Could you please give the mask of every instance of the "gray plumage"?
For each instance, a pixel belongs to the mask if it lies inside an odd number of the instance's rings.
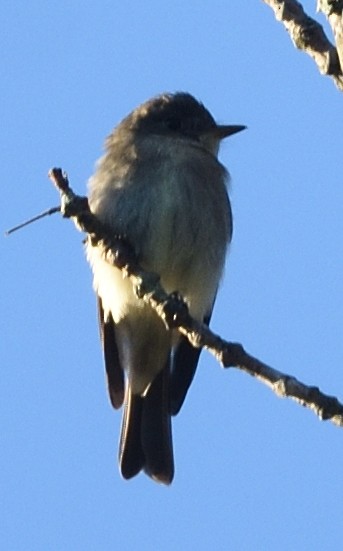
[[[232,234],[231,212],[226,188],[228,173],[218,160],[217,155],[220,139],[245,127],[217,125],[208,111],[188,93],[161,95],[143,104],[126,117],[107,139],[105,156],[98,162],[96,173],[89,181],[89,203],[94,214],[111,228],[114,234],[125,235],[133,247],[140,263],[145,269],[159,274],[166,292],[179,291],[188,304],[191,314],[199,321],[209,321],[225,260],[226,250]],[[119,456],[122,475],[128,479],[142,469],[155,480],[168,484],[172,481],[174,470],[171,431],[171,415],[179,411],[195,371],[199,353],[174,331],[167,331],[157,314],[135,296],[130,282],[122,277],[121,272],[103,260],[99,249],[87,244],[87,255],[93,269],[95,290],[99,300],[99,316],[110,396],[113,406],[119,408],[124,399],[124,414]]]

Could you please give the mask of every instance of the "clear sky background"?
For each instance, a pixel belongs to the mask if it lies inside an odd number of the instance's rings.
[[[230,340],[241,342],[249,352],[278,369],[343,399],[343,245],[342,96],[329,78],[321,77],[310,58],[294,49],[284,28],[274,20],[273,12],[259,0],[247,2],[89,1],[56,2],[3,0],[1,20],[1,226],[3,230],[59,202],[58,195],[46,177],[49,167],[60,166],[67,170],[74,190],[83,194],[106,135],[137,104],[162,91],[187,90],[203,101],[220,122],[247,124],[249,129],[224,143],[220,157],[232,174],[231,196],[234,215],[234,238],[212,324],[214,330]],[[57,214],[1,241],[1,379],[0,420],[1,548],[7,551],[213,550],[315,550],[343,548],[343,431],[292,402],[276,398],[269,389],[237,370],[224,370],[204,351],[198,373],[181,414],[174,421],[176,475],[172,487],[160,487],[142,474],[129,482],[122,480],[117,468],[117,447],[121,415],[111,409],[106,394],[91,275],[83,255],[82,236]],[[308,12],[325,24],[324,17],[315,15],[315,0],[303,2]]]

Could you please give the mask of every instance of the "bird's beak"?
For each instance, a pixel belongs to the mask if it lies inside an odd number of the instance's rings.
[[[218,155],[218,151],[221,140],[247,128],[243,125],[217,125],[208,130],[207,130],[200,136],[200,140],[205,147],[215,155]]]
[[[221,140],[234,134],[246,129],[247,127],[243,125],[217,125],[212,131],[211,129],[211,134],[218,139]]]

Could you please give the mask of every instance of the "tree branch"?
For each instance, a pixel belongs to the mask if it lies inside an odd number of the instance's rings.
[[[133,249],[124,236],[113,236],[110,230],[95,217],[90,210],[87,198],[75,195],[69,186],[68,178],[61,170],[54,168],[49,173],[49,177],[60,192],[61,200],[61,214],[67,218],[72,218],[78,229],[86,233],[92,244],[101,247],[105,260],[123,271],[124,277],[128,277],[132,283],[137,297],[150,304],[162,319],[167,328],[175,328],[188,339],[194,347],[202,347],[210,351],[225,368],[235,367],[253,376],[273,390],[278,397],[288,397],[313,411],[320,419],[332,421],[335,425],[343,427],[343,405],[336,398],[325,395],[316,387],[308,386],[300,382],[296,378],[280,372],[249,355],[240,344],[227,342],[215,334],[205,325],[199,323],[190,316],[187,305],[178,293],[167,294],[159,283],[159,275],[144,271],[139,265]]]
[[[264,3],[271,7],[277,20],[283,23],[291,38],[294,44],[298,49],[302,50],[312,57],[318,67],[320,73],[332,77],[338,89],[343,92],[343,81],[342,62],[340,63],[340,55],[335,47],[329,40],[320,24],[306,14],[301,4],[295,0],[263,0]],[[320,10],[323,11],[322,4],[341,4],[341,0],[319,0]],[[330,23],[334,26],[334,17],[340,17],[331,15]],[[342,39],[342,34],[337,33],[341,41]]]
[[[317,0],[317,11],[323,13],[327,18],[332,29],[336,44],[337,51],[341,67],[343,71],[343,0]]]

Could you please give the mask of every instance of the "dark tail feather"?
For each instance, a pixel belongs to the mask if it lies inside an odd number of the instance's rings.
[[[171,419],[169,411],[169,362],[153,381],[144,397],[133,395],[128,388],[127,392],[120,444],[119,460],[122,476],[127,479],[133,477],[142,469],[154,480],[166,484],[170,484],[173,478],[174,470],[171,425]]]
[[[170,370],[168,361],[166,367],[157,375],[144,398],[141,433],[142,446],[145,457],[144,471],[155,480],[162,483],[167,484],[171,484],[174,474],[174,466],[172,441],[171,420],[169,409],[169,396]]]
[[[144,456],[141,444],[141,424],[144,398],[138,395],[133,395],[128,387],[127,390],[125,400],[119,450],[119,458],[120,468],[122,475],[125,479],[130,479],[141,471],[144,465]]]

